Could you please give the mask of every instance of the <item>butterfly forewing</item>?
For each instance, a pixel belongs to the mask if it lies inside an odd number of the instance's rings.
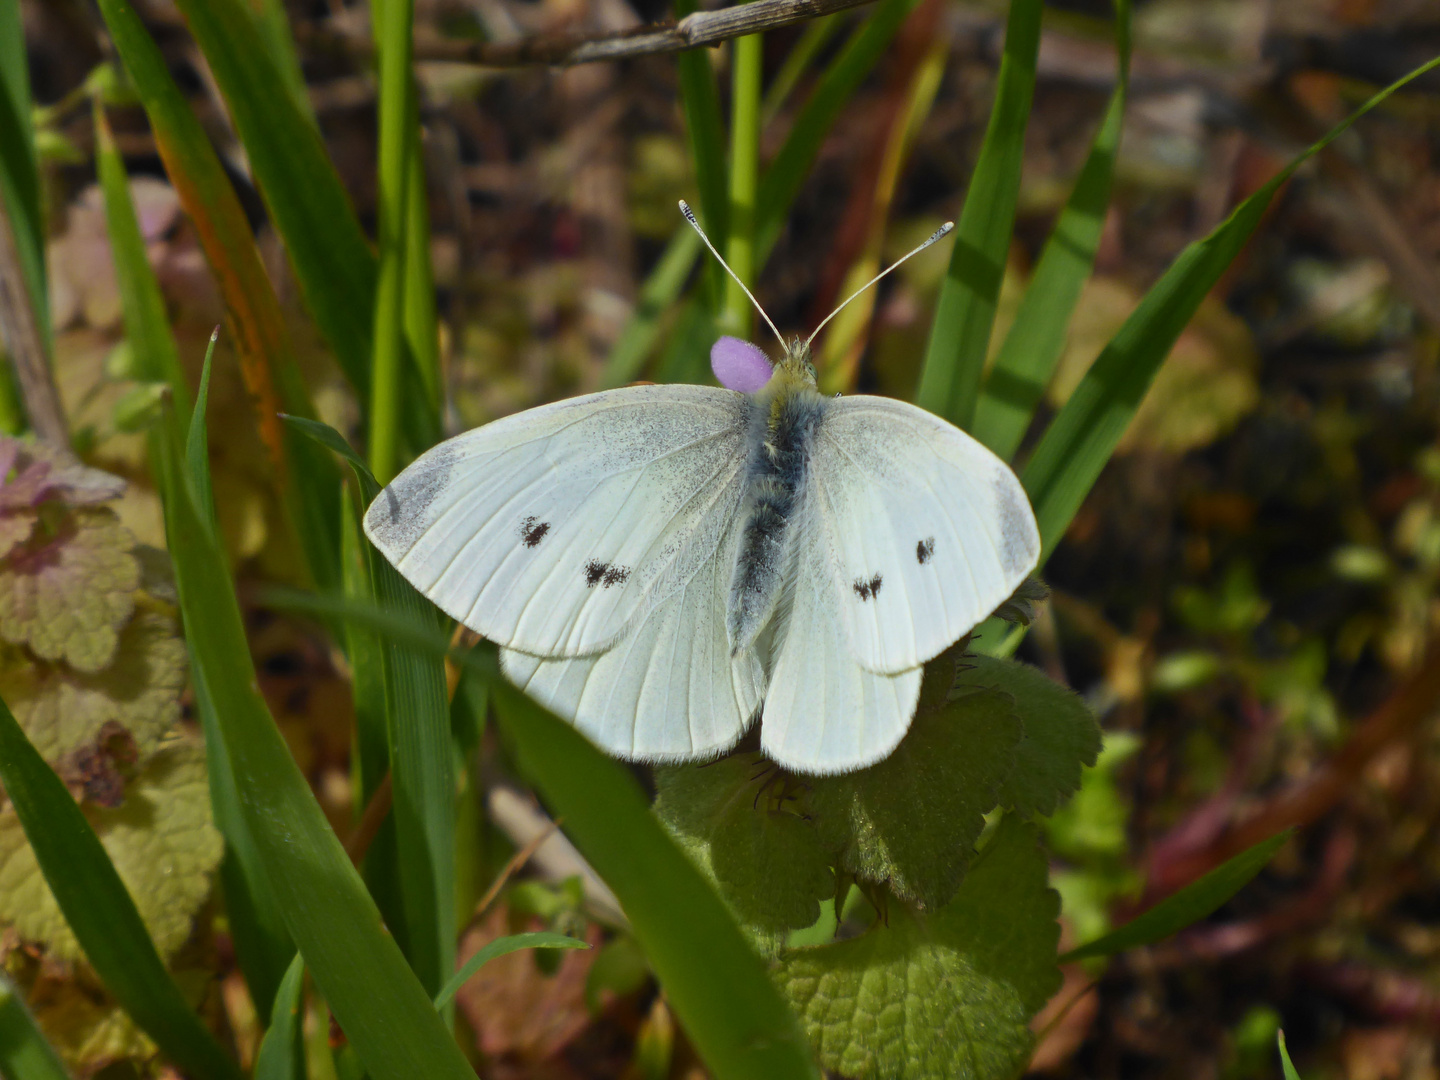
[[[1036,564],[1040,546],[1034,519],[1018,480],[1005,464],[973,438],[915,406],[885,398],[859,396],[831,401],[815,438],[808,471],[806,499],[822,539],[815,541],[831,575],[837,601],[835,617],[845,629],[851,654],[870,671],[893,674],[916,668],[948,647],[1007,599]]]
[[[563,401],[502,419],[442,444],[418,458],[366,511],[365,533],[409,581],[447,613],[497,643],[540,657],[575,657],[599,652],[621,639],[632,619],[671,585],[676,561],[698,566],[713,555],[739,496],[746,430],[745,397],[731,391],[699,386],[634,386]]]

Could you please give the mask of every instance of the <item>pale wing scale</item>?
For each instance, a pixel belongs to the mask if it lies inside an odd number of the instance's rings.
[[[713,554],[693,567],[677,567],[656,594],[664,597],[636,616],[626,636],[600,656],[545,660],[510,650],[501,651],[502,667],[508,677],[537,700],[566,717],[602,748],[623,759],[650,761],[679,761],[713,757],[734,746],[758,711],[763,691],[763,671],[753,650],[732,659],[725,628],[729,581],[740,533],[736,502],[706,521],[706,528],[725,535],[717,544],[696,544],[695,549],[709,547]]]
[[[1041,546],[1033,514],[1017,478],[997,456],[966,434],[916,406],[886,398],[859,396],[832,401],[817,432],[807,478],[827,547],[833,552],[839,623],[844,626],[852,655],[871,671],[893,674],[913,669],[939,654],[1007,599],[1035,566]]]
[[[794,520],[793,587],[777,630],[778,646],[762,715],[761,744],[764,754],[791,771],[809,774],[832,774],[864,767],[885,758],[908,730],[917,703],[921,680],[920,668],[892,675],[875,673],[859,665],[851,651],[840,619],[830,556],[817,525],[814,507],[807,507]]]
[[[718,513],[734,515],[727,498],[738,492],[746,429],[745,396],[718,388],[674,385],[629,387],[562,401],[499,420],[434,447],[404,471],[371,505],[364,520],[367,536],[414,586],[454,618],[496,642],[540,657],[579,656],[601,651],[616,641],[691,543],[718,544],[719,532],[701,527]],[[709,558],[714,547],[689,557]]]

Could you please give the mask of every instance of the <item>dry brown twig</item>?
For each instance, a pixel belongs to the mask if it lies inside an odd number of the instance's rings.
[[[866,4],[872,0],[760,0],[717,10],[694,12],[676,23],[648,25],[600,36],[583,33],[541,35],[513,42],[460,42],[432,39],[415,41],[415,59],[451,61],[497,67],[540,65],[563,66],[683,51],[798,23]]]

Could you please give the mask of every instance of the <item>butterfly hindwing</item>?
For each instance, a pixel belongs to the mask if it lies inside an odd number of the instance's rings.
[[[836,619],[845,629],[851,654],[868,670],[891,675],[917,667],[944,650],[1007,599],[1037,563],[1041,543],[1020,482],[1001,460],[971,437],[918,407],[887,398],[856,396],[832,401],[817,432],[808,469],[806,498],[818,516],[837,602]]]
[[[711,757],[735,745],[758,710],[763,690],[761,664],[753,649],[732,658],[725,627],[730,580],[741,529],[736,503],[706,520],[703,528],[723,533],[715,543],[695,543],[693,551],[711,550],[708,558],[680,559],[654,594],[657,599],[636,616],[624,637],[599,656],[546,660],[507,650],[502,652],[502,669],[517,685],[561,715],[572,717],[577,727],[610,753],[632,760],[672,761]]]
[[[450,615],[495,642],[539,657],[575,657],[600,652],[619,639],[679,559],[696,563],[712,555],[723,533],[714,523],[732,517],[741,482],[746,428],[745,398],[736,392],[702,386],[652,385],[613,390],[558,402],[499,420],[434,447],[405,470],[372,504],[365,517],[366,535],[413,585]]]

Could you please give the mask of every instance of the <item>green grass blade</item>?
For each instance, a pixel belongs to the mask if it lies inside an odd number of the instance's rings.
[[[881,0],[865,23],[853,34],[839,54],[829,63],[809,99],[799,113],[787,139],[761,178],[757,194],[756,241],[757,266],[762,268],[781,233],[795,199],[829,131],[864,78],[871,71],[919,0]]]
[[[495,650],[485,646],[449,655],[486,683],[502,728],[526,776],[532,780],[583,855],[616,894],[672,1006],[704,1062],[718,1080],[794,1080],[818,1076],[797,1020],[719,897],[649,811],[649,800],[625,765],[603,754],[575,729],[521,693],[500,675]],[[380,634],[418,650],[444,656],[450,643],[435,624],[376,607],[361,607],[340,598],[271,589],[265,601],[278,608],[358,621]]]
[[[1230,899],[1266,866],[1279,848],[1291,837],[1293,830],[1286,830],[1246,850],[1154,906],[1115,931],[1063,954],[1059,959],[1060,963],[1112,955],[1132,948],[1155,943],[1208,916]]]
[[[296,44],[290,29],[289,17],[283,0],[251,0],[255,20],[275,70],[282,80],[298,112],[318,131],[318,125],[310,101]]]
[[[1148,293],[1099,356],[1045,432],[1021,477],[1034,507],[1042,541],[1042,564],[1056,545],[1121,438],[1158,369],[1196,309],[1256,229],[1275,194],[1296,169],[1401,86],[1440,65],[1437,57],[1379,92],[1232,211],[1228,218],[1205,238],[1189,245]]]
[[[407,197],[412,143],[413,94],[412,55],[413,0],[385,0],[375,5],[373,24],[378,58],[379,80],[379,158],[377,182],[377,241],[379,264],[374,311],[374,338],[372,344],[369,456],[371,470],[382,485],[394,477],[400,463],[400,430],[405,304]]]
[[[393,782],[393,817],[398,849],[398,887],[403,923],[393,928],[425,989],[433,995],[454,969],[456,930],[454,851],[455,791],[447,689],[442,656],[417,651],[400,642],[382,642],[383,698],[386,718],[387,750]],[[381,556],[366,544],[372,603],[418,623],[436,623],[435,609]],[[287,417],[287,422],[352,463],[367,503],[378,494],[378,481],[340,435],[324,424]]]
[[[209,496],[208,471],[203,468],[206,448],[203,411],[197,428],[188,424],[189,392],[154,271],[150,266],[130,196],[128,180],[101,109],[96,110],[97,164],[120,295],[123,321],[142,378],[169,383],[173,402],[164,429],[152,433],[152,461],[157,460],[156,439],[171,439],[176,446],[185,443],[189,474],[204,473],[205,487],[196,491],[213,523],[213,497]],[[224,758],[224,748],[215,725],[214,709],[198,669],[194,673],[197,709],[205,732],[212,813],[227,846],[219,874],[237,956],[253,1000],[264,1014],[293,951],[266,880],[259,866]],[[200,386],[200,401],[206,399],[213,336]]]
[[[339,532],[336,475],[332,462],[305,449],[292,450],[275,415],[281,409],[302,414],[312,412],[305,386],[298,373],[283,313],[260,257],[249,222],[209,140],[169,72],[166,61],[132,6],[123,0],[102,0],[99,7],[150,122],[158,150],[185,210],[193,223],[232,320],[244,377],[256,404],[256,417],[261,436],[284,483],[281,490],[289,522],[316,582],[338,584],[338,568],[335,563]],[[247,14],[242,24],[252,35],[257,31]]]
[[[1116,0],[1116,33],[1119,65],[1117,81],[1085,164],[1043,250],[1014,321],[985,380],[971,430],[975,437],[1007,461],[1017,450],[1064,348],[1068,323],[1092,269],[1104,225],[1127,97],[1130,51],[1130,0]]]
[[[305,1080],[306,1072],[304,1048],[303,984],[304,960],[297,954],[289,965],[279,986],[269,1018],[269,1025],[261,1043],[254,1067],[252,1080]]]
[[[1042,0],[1012,0],[995,98],[982,147],[957,224],[953,251],[936,310],[916,398],[917,404],[965,429],[972,421],[1012,233],[1023,159],[1024,137],[1034,92],[1042,10]]]
[[[155,275],[150,269],[145,244],[130,194],[129,180],[101,102],[96,99],[92,111],[96,140],[95,154],[97,173],[104,203],[107,230],[117,271],[116,278],[127,337],[131,343],[137,377],[145,381],[167,383],[176,410],[187,411],[190,405],[190,392],[170,327],[165,302]]]
[[[27,292],[31,296],[41,332],[48,344],[50,336],[48,293],[44,257],[45,230],[33,130],[31,122],[32,103],[20,0],[0,0],[0,204],[10,219]]]
[[[58,1056],[38,1028],[19,991],[7,976],[0,971],[0,1075],[12,1080],[71,1080]]]
[[[761,104],[761,124],[766,126],[774,119],[817,54],[843,26],[841,11],[807,22],[800,36],[775,74]]]
[[[186,459],[190,482],[207,526],[213,531],[215,527],[215,507],[208,460],[208,428],[206,414],[213,356],[219,333],[218,329],[211,335],[203,362],[200,382],[197,392],[194,410],[186,436]]]
[[[183,465],[177,450],[164,454],[164,510],[187,639],[193,660],[217,708],[219,733],[250,832],[287,927],[317,985],[373,1080],[473,1080],[473,1073],[390,934],[281,737],[259,691],[240,612],[222,553],[200,523],[199,509],[182,478]]]
[[[687,138],[690,148],[698,187],[701,218],[712,240],[720,250],[724,250],[729,227],[729,210],[726,180],[726,160],[725,129],[715,77],[707,50],[695,49],[681,53],[676,57]],[[696,0],[678,0],[673,6],[676,20],[696,11]],[[722,280],[719,267],[715,267],[713,280],[717,288]],[[689,232],[688,226],[680,226]]]
[[[1284,1080],[1300,1080],[1299,1075],[1292,1062],[1288,1053],[1284,1032],[1280,1030],[1277,1034],[1277,1044],[1282,1066]]]
[[[297,279],[319,329],[333,349],[339,364],[368,408],[369,398],[372,324],[356,314],[373,310],[378,266],[341,182],[314,127],[298,109],[244,0],[180,0],[177,4],[215,77],[272,218],[285,243]],[[115,25],[106,5],[106,22]],[[122,57],[127,49],[117,40]]]
[[[412,117],[406,189],[406,211],[404,273],[404,316],[405,338],[423,387],[428,410],[438,415],[442,404],[442,395],[437,314],[430,245],[431,233],[429,201],[418,117]]]
[[[745,338],[751,337],[756,313],[742,283],[753,283],[756,279],[755,237],[756,205],[759,171],[760,107],[764,52],[763,35],[755,34],[732,41],[732,114],[728,230],[724,248],[732,274],[726,275],[720,323],[725,332]]]
[[[365,807],[390,767],[386,719],[382,644],[374,634],[357,624],[346,623],[344,643],[351,673],[352,693],[356,717],[353,767],[357,791],[356,808]],[[358,602],[374,596],[369,564],[368,544],[363,535],[361,517],[364,508],[347,484],[343,498],[342,535],[342,578],[344,595]]]
[[[700,237],[685,223],[673,235],[661,257],[640,290],[635,309],[610,351],[601,380],[601,389],[619,387],[638,378],[645,362],[659,338],[661,318],[679,296],[703,247]]]
[[[188,1005],[166,969],[131,898],[95,832],[65,786],[32,745],[6,705],[0,701],[0,779],[54,897],[92,966],[118,1003],[176,1065],[198,1077],[239,1080],[240,1072]]]
[[[526,948],[556,948],[565,949],[590,948],[589,944],[583,940],[551,931],[540,931],[523,933],[501,937],[488,943],[475,953],[446,983],[436,996],[434,1005],[438,1011],[446,1008],[459,990],[484,964],[498,957]]]

